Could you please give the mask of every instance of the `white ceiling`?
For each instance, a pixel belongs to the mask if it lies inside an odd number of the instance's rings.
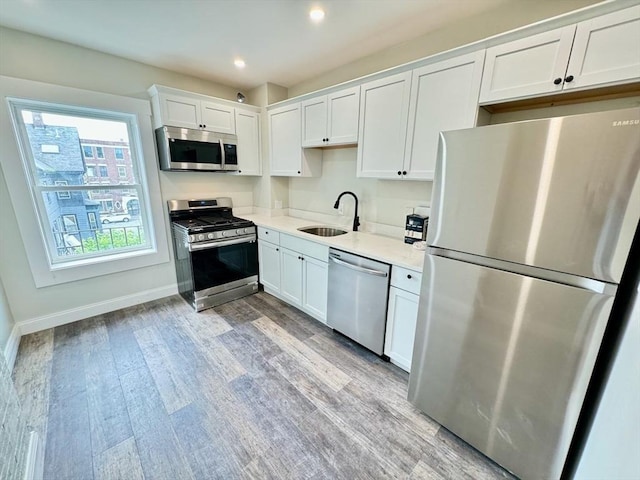
[[[440,28],[457,19],[474,15],[513,0],[174,0],[0,0],[0,25],[37,34],[156,66],[237,87],[250,88],[269,82],[288,87],[349,62]],[[307,14],[313,5],[323,7],[327,15],[322,23],[313,25]],[[247,62],[244,70],[239,70],[232,64],[235,57],[241,57]]]

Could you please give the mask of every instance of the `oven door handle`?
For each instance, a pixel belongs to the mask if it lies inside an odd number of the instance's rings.
[[[196,251],[234,245],[244,243],[250,243],[256,241],[256,234],[252,235],[246,236],[228,240],[215,240],[207,242],[198,243],[192,244],[188,244],[188,248],[191,253]]]

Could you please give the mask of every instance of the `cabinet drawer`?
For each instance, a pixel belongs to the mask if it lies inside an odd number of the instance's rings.
[[[391,278],[391,285],[395,286],[402,289],[415,294],[419,294],[422,278],[422,273],[393,265],[392,269]]]
[[[262,227],[258,227],[258,238],[262,240],[268,241],[277,245],[281,244],[280,243],[280,235],[279,231],[274,230],[267,228]]]
[[[281,246],[311,257],[324,262],[328,262],[328,247],[324,245],[285,234],[281,234],[280,241]]]

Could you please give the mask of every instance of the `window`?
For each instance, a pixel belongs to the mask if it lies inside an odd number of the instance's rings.
[[[65,232],[73,233],[78,232],[78,224],[76,215],[72,214],[62,215],[62,222],[63,228]]]
[[[104,157],[103,147],[92,147],[81,143],[89,139],[103,143],[128,141],[137,130],[134,117],[130,115],[18,100],[10,100],[11,107],[25,155],[24,161],[31,172],[32,188],[35,193],[36,206],[52,266],[85,260],[100,259],[121,253],[147,250],[152,247],[144,207],[140,210],[140,215],[123,225],[113,226],[107,221],[100,225],[99,211],[112,212],[115,204],[132,190],[137,198],[144,198],[147,194],[138,177],[140,170],[140,160],[132,156],[132,170],[128,176],[125,167],[118,168],[121,184],[111,186],[100,184],[100,191],[87,182],[90,177],[95,177],[96,173],[105,181],[110,183],[107,165],[90,165],[85,165],[83,158]],[[51,150],[51,138],[57,138],[58,153],[55,157],[45,156],[45,150]],[[33,122],[34,116],[41,118],[43,122]],[[62,191],[61,186],[72,187]],[[51,192],[56,194],[53,202]]]
[[[123,286],[130,277],[127,273],[155,267],[153,272],[169,272],[171,258],[166,230],[166,217],[160,192],[159,175],[145,175],[157,169],[153,142],[154,132],[151,120],[151,106],[147,100],[9,77],[0,75],[0,124],[5,127],[0,147],[0,166],[6,179],[6,187],[17,222],[18,231],[10,233],[13,242],[22,240],[25,250],[16,254],[25,255],[36,289],[72,282],[82,296],[85,289],[84,280],[109,275],[124,282],[122,287],[134,295],[151,288],[142,284]],[[95,184],[97,178],[86,175],[82,144],[104,147],[105,159],[114,158],[113,147],[124,148],[128,175],[125,186],[120,186],[115,167],[112,173],[116,178],[108,184]],[[62,127],[73,126],[80,132],[73,142],[59,141],[63,136],[61,129],[47,128],[38,131],[42,144],[59,144],[59,155],[43,154],[40,148],[31,148],[27,131],[34,128],[27,112],[47,112],[44,124],[51,123],[53,116],[73,118],[75,123],[58,122]],[[137,192],[126,196],[139,198],[140,212],[136,219],[125,223],[107,225],[100,222],[101,199],[116,199],[120,188],[126,188]],[[114,249],[101,237],[100,252],[84,247],[91,236],[110,232],[114,234]],[[65,214],[76,214],[79,233],[64,233],[61,217]],[[140,230],[140,243],[124,245],[124,227],[136,230],[126,230],[128,239]],[[95,212],[99,229],[91,231],[88,219],[89,212]],[[57,198],[57,190],[70,191],[71,199],[61,200]],[[53,172],[71,167],[71,173],[56,178]],[[55,186],[53,179],[68,181],[68,186]],[[93,189],[108,190],[109,194],[94,194]],[[1,250],[0,261],[11,253]],[[67,156],[67,148],[72,144],[73,156]],[[171,286],[161,290],[172,294]],[[52,175],[44,175],[51,165]],[[66,243],[61,233],[68,235]],[[56,129],[62,135],[56,138]],[[88,159],[85,163],[96,164]]]
[[[95,212],[89,212],[87,213],[90,229],[94,230],[98,229],[98,224]]]
[[[57,145],[48,145],[45,144],[41,145],[41,152],[44,153],[51,153],[58,154],[59,152],[59,146]]]
[[[124,152],[122,148],[117,147],[114,149],[115,157],[116,159],[120,159],[120,160],[124,159]]]
[[[65,199],[70,199],[71,195],[69,191],[58,191],[57,194],[58,199],[64,200]],[[68,185],[67,181],[56,181],[53,183],[57,186],[61,186]]]
[[[101,206],[101,212],[106,212],[104,213],[112,212],[113,210],[113,201],[111,200],[100,200]]]

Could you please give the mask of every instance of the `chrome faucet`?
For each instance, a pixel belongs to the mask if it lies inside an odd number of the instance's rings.
[[[353,192],[349,191],[341,192],[334,205],[334,209],[338,209],[340,201],[343,195],[348,194],[354,197],[355,203],[355,211],[353,223],[353,231],[358,231],[358,226],[360,225],[358,213],[358,198]]]

